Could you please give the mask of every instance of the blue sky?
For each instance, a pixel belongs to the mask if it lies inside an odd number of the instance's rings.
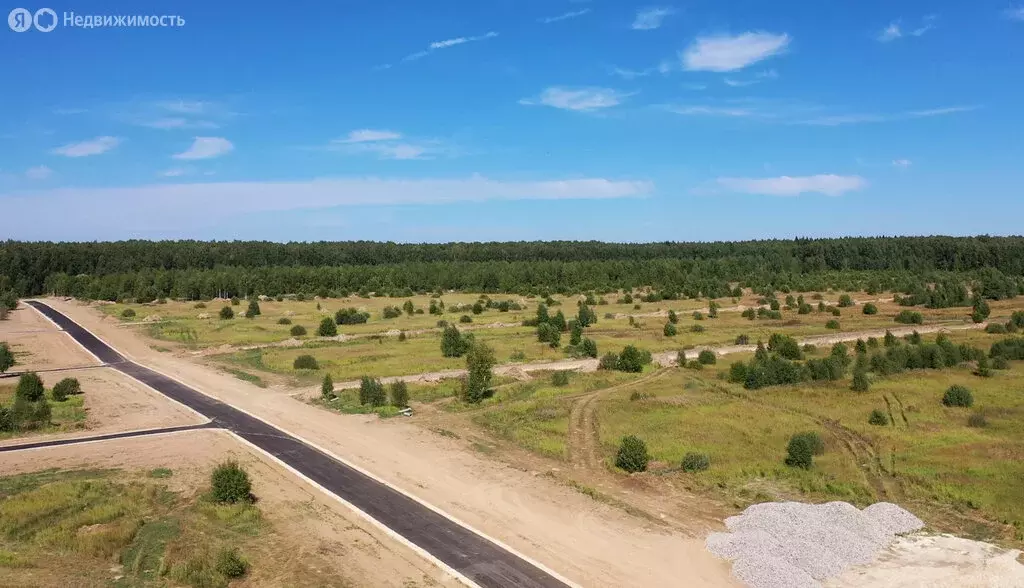
[[[149,2],[146,15],[180,15],[184,26],[95,27],[64,25],[66,15],[139,15],[138,2],[81,0],[74,4],[48,3],[61,21],[50,33],[0,26],[0,238],[63,240],[154,238],[443,241],[460,240],[593,239],[620,241],[723,240],[771,237],[906,234],[1021,234],[1024,175],[1024,4],[1001,1],[834,0],[773,3],[755,0],[640,3],[606,0],[456,0],[297,2]],[[1,10],[44,8],[19,2]]]

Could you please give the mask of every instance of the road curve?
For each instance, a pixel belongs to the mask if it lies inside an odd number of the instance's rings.
[[[128,360],[94,335],[61,313],[39,301],[26,302],[54,322],[101,361],[211,419],[211,426],[227,429],[275,457],[439,560],[482,588],[568,588],[566,583],[515,554],[394,489],[321,452],[273,426],[185,385]]]

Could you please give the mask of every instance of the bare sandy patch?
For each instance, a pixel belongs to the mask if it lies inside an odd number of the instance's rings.
[[[667,529],[596,501],[534,471],[519,469],[485,458],[462,444],[401,420],[380,421],[375,417],[333,414],[290,397],[294,390],[276,386],[263,389],[185,358],[155,352],[140,336],[98,316],[95,310],[75,303],[56,300],[50,303],[133,359],[150,366],[311,441],[510,546],[584,586],[667,586],[672,585],[735,586],[727,564],[704,550],[705,521],[696,522],[691,530]]]
[[[4,454],[5,475],[49,469],[118,468],[142,475],[153,468],[171,468],[172,476],[162,480],[170,489],[191,495],[208,487],[209,474],[215,464],[229,458],[236,459],[245,466],[253,480],[253,492],[258,497],[260,509],[273,528],[280,552],[275,555],[288,566],[255,563],[252,574],[241,585],[256,586],[285,586],[310,585],[317,578],[297,579],[295,566],[329,570],[334,577],[330,585],[343,578],[353,585],[398,587],[449,584],[446,574],[404,546],[392,540],[348,509],[236,440],[226,432],[214,430],[196,431],[15,452]]]
[[[10,314],[8,319],[0,322],[0,341],[8,342],[16,356],[17,363],[11,371],[33,371],[93,365],[99,365],[99,361],[80,346],[68,335],[60,330],[51,322],[25,304],[20,304],[18,308]]]

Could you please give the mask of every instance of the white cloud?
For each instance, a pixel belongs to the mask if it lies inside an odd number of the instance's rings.
[[[52,175],[53,171],[52,169],[44,165],[38,165],[30,168],[26,170],[25,175],[27,178],[35,180],[43,180],[48,178]]]
[[[764,32],[747,32],[736,36],[723,35],[699,37],[680,55],[684,68],[691,71],[703,71],[726,72],[739,70],[768,58],[785,53],[791,41],[789,34],[775,34]]]
[[[972,111],[978,109],[979,107],[975,105],[969,105],[967,106],[958,106],[938,108],[916,111],[912,111],[908,113],[909,116],[918,117],[928,117]]]
[[[1024,22],[1024,6],[1018,6],[1018,7],[1007,9],[1004,13],[1005,17],[1011,20],[1020,21]]]
[[[666,17],[675,13],[674,9],[666,7],[650,7],[639,10],[634,21],[630,27],[635,30],[651,30],[659,28]]]
[[[849,124],[884,122],[903,120],[915,118],[926,118],[972,111],[980,107],[975,105],[967,105],[965,106],[953,106],[891,114],[873,114],[869,113],[857,114],[831,115],[796,121],[800,124],[820,126],[837,126]]]
[[[892,165],[896,167],[903,168],[907,168],[912,165],[912,161],[908,159],[896,159],[892,161]]]
[[[656,66],[646,68],[642,70],[633,70],[625,68],[613,67],[609,70],[611,74],[627,79],[634,79],[640,77],[645,77],[657,73],[667,75],[673,71],[673,65],[671,61],[664,60]]]
[[[670,106],[666,107],[669,111],[677,114],[695,116],[711,116],[734,117],[750,117],[757,116],[756,112],[748,109],[731,107],[718,107],[695,105],[697,106]]]
[[[406,56],[402,61],[412,61],[420,59],[429,55],[433,52],[438,50],[468,43],[480,41],[497,37],[498,33],[492,31],[478,36],[464,37],[460,37],[433,42],[429,44],[427,49],[416,52]]]
[[[215,137],[196,137],[190,147],[184,152],[173,155],[174,159],[186,160],[207,159],[217,157],[233,151],[234,147],[232,143],[225,138]]]
[[[110,136],[101,136],[94,139],[80,142],[67,144],[51,151],[54,154],[70,157],[80,157],[96,155],[104,153],[113,149],[122,141],[118,138]]]
[[[591,8],[586,8],[581,10],[567,12],[558,16],[541,18],[537,21],[545,24],[549,24],[575,18],[585,15],[591,12]]]
[[[401,134],[391,131],[386,130],[358,129],[350,132],[344,142],[350,143],[354,143],[374,141],[382,141],[393,140],[401,138]]]
[[[174,129],[199,128],[218,128],[217,124],[209,121],[195,120],[191,120],[179,117],[166,117],[140,123],[143,126],[154,128],[167,130]]]
[[[168,111],[183,114],[189,114],[193,115],[208,112],[213,106],[213,102],[201,101],[180,100],[175,100],[158,102],[156,106]]]
[[[538,97],[520,100],[520,104],[527,105],[544,105],[556,108],[577,111],[592,111],[618,106],[628,95],[613,89],[596,87],[577,88],[555,87],[548,87]]]
[[[151,231],[188,232],[198,227],[211,227],[241,214],[278,213],[285,211],[363,205],[440,204],[458,202],[579,199],[609,199],[642,197],[654,191],[654,185],[650,181],[597,178],[559,179],[535,181],[502,181],[475,176],[450,179],[395,179],[370,177],[330,178],[291,182],[222,182],[166,183],[110,188],[68,188],[0,194],[9,237],[17,239],[64,238],[125,238]],[[53,221],[41,224],[32,220],[46,217]],[[245,202],[244,212],[239,213],[238,202]],[[120,210],[117,215],[108,214],[110,210]],[[53,215],[52,210],[61,210],[61,215]]]
[[[179,177],[187,174],[190,171],[186,168],[173,168],[160,172],[158,175],[162,177]]]
[[[829,196],[839,196],[847,192],[862,189],[868,184],[861,176],[842,176],[830,174],[819,175],[796,177],[784,176],[769,178],[718,178],[717,183],[728,190],[742,193],[777,196],[795,196],[805,193],[817,193]]]
[[[896,22],[892,22],[877,35],[877,40],[881,42],[889,42],[902,36],[900,25]]]

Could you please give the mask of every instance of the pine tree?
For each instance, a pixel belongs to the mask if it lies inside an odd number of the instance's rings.
[[[322,383],[321,390],[322,398],[326,400],[331,400],[335,398],[334,388],[333,381],[329,373],[324,376]]]

